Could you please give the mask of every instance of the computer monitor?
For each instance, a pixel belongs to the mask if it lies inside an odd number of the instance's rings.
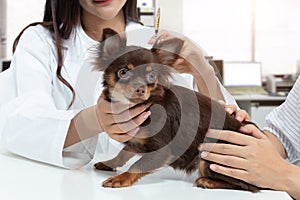
[[[223,63],[223,80],[224,86],[232,87],[233,86],[262,86],[262,81],[261,62],[228,62],[228,61]]]
[[[10,67],[11,60],[9,59],[0,59],[0,72],[4,71]]]

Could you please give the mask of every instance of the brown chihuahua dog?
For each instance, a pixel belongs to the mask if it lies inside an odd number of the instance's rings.
[[[131,139],[125,143],[125,146],[119,154],[111,160],[100,162],[95,164],[95,168],[101,170],[115,171],[119,167],[123,166],[130,158],[137,154],[141,156],[127,171],[111,178],[103,182],[103,187],[124,187],[131,186],[142,177],[155,171],[164,166],[171,166],[172,168],[182,170],[189,174],[198,169],[200,176],[195,182],[196,187],[207,188],[240,189],[255,192],[260,191],[257,187],[236,179],[213,172],[208,166],[212,163],[199,158],[198,145],[205,142],[223,142],[221,141],[214,141],[210,138],[206,138],[205,135],[209,128],[216,129],[223,129],[237,131],[243,124],[238,121],[232,116],[226,113],[224,107],[210,98],[192,90],[182,87],[170,84],[170,79],[172,70],[171,66],[179,57],[179,53],[184,43],[180,38],[171,39],[155,43],[151,49],[134,46],[126,46],[126,38],[119,35],[111,29],[104,29],[104,40],[99,46],[95,69],[104,71],[103,80],[104,89],[103,93],[106,99],[111,102],[123,102],[124,104],[133,103],[137,105],[151,103],[151,117],[146,120],[141,126],[137,134]]]

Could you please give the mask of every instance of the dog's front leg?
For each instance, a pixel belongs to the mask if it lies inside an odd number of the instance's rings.
[[[169,165],[168,161],[169,161],[170,156],[165,154],[161,154],[156,152],[155,153],[151,153],[145,154],[136,162],[132,165],[128,171],[118,175],[110,178],[103,182],[103,187],[110,187],[114,188],[121,187],[127,187],[132,185],[136,182],[142,177],[151,173],[164,166]]]
[[[112,171],[116,171],[116,168],[121,167],[130,159],[135,155],[137,154],[133,152],[125,146],[119,153],[116,157],[110,160],[102,162],[97,162],[99,163],[94,164],[94,166],[97,170]]]

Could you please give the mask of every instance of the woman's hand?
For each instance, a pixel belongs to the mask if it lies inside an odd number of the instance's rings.
[[[172,66],[177,72],[182,73],[188,73],[192,75],[198,87],[199,92],[214,99],[223,100],[224,98],[222,93],[213,68],[205,57],[202,49],[193,42],[187,37],[180,37],[184,42],[183,46],[179,54],[180,58],[177,59]],[[158,43],[175,37],[173,35],[166,31],[160,31],[156,39]],[[148,44],[153,44],[155,40],[151,39]]]
[[[133,104],[129,105],[125,105],[118,102],[114,103],[109,102],[104,99],[102,94],[98,100],[96,108],[98,121],[103,130],[112,138],[120,142],[125,142],[129,140],[139,131],[139,126],[151,115],[150,111],[145,111],[151,104],[136,106]]]
[[[242,180],[251,184],[264,188],[268,188],[280,190],[284,190],[284,185],[280,184],[285,182],[287,178],[281,174],[287,169],[289,165],[280,155],[266,135],[253,125],[246,125],[239,130],[244,134],[226,130],[208,130],[207,137],[220,139],[230,143],[231,144],[215,143],[217,144],[207,143],[202,144],[199,150],[202,151],[201,156],[203,159],[218,163],[216,164],[211,164],[210,167],[213,171]]]
[[[186,37],[180,37],[184,42],[184,44],[181,50],[180,54],[181,58],[177,59],[175,63],[173,64],[173,68],[179,72],[180,73],[188,73],[193,75],[200,72],[201,71],[205,71],[205,68],[211,69],[211,68],[207,60],[206,60],[200,47],[199,47],[188,38]],[[176,37],[167,31],[163,30],[159,32],[159,33],[156,37],[152,37],[148,43],[153,45],[155,41],[158,43]]]
[[[245,110],[239,109],[238,109],[236,105],[233,104],[229,105],[225,105],[227,104],[223,101],[220,101],[218,102],[224,106],[227,113],[231,115],[234,114],[236,119],[241,122],[245,120],[247,121],[251,121],[251,117],[249,115]]]

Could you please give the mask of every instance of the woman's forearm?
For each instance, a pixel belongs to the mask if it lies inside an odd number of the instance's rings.
[[[282,181],[278,181],[280,182],[276,184],[279,186],[272,188],[273,189],[283,191],[285,191],[296,200],[300,200],[300,167],[297,166],[289,163],[287,167],[281,172],[280,173],[279,171],[277,176],[281,176],[282,177]]]
[[[285,159],[287,158],[287,155],[285,150],[282,144],[278,138],[272,133],[268,131],[264,131],[264,132],[267,136],[269,140],[270,140],[281,156]]]
[[[192,74],[196,82],[198,88],[201,93],[214,99],[219,100],[224,100],[224,99],[218,80],[217,82],[217,77],[215,76],[214,69],[210,66],[208,66],[200,70],[195,69],[195,70]]]
[[[79,142],[83,140],[94,136],[103,131],[98,121],[96,109],[96,106],[92,106],[90,107],[85,109],[81,111],[72,119],[70,124],[65,142],[64,147],[67,147]]]
[[[289,163],[287,163],[280,172],[279,170],[278,172],[278,176],[282,178],[276,183],[272,189],[274,189],[288,192],[294,199],[298,199],[300,200],[300,181],[299,183],[300,177],[300,167],[297,166]],[[268,131],[264,131],[264,132],[277,150],[280,155],[285,159],[287,158],[287,155],[285,150],[282,144],[278,138],[275,135]]]

